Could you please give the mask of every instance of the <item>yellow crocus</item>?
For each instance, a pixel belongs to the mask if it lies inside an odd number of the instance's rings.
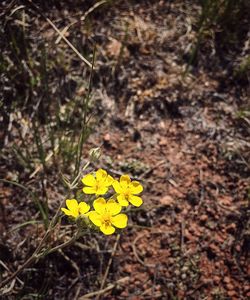
[[[79,202],[75,199],[67,199],[66,202],[66,207],[68,208],[61,208],[61,209],[65,214],[66,215],[75,218],[79,217],[81,215],[87,215],[90,209],[90,207],[87,203],[83,202],[77,203]]]
[[[117,194],[117,199],[121,206],[125,206],[125,207],[129,205],[129,203],[137,207],[141,206],[143,202],[141,197],[137,196],[139,194],[143,191],[143,188],[141,184],[137,181],[131,181],[130,177],[127,175],[123,175],[120,177],[120,181],[115,180],[112,184],[114,189]]]
[[[98,198],[93,202],[93,206],[95,210],[96,211],[91,211],[89,214],[89,218],[95,225],[99,227],[102,232],[106,235],[109,235],[114,233],[115,231],[115,227],[120,228],[125,228],[127,225],[128,219],[126,215],[124,214],[120,214],[121,208],[121,207],[115,200],[111,199],[107,201],[103,198]]]
[[[83,192],[86,194],[90,194],[103,195],[107,193],[109,187],[111,186],[114,179],[109,175],[108,175],[106,171],[102,169],[98,169],[95,173],[95,176],[91,174],[89,174],[82,178],[82,182],[87,186],[83,188]]]

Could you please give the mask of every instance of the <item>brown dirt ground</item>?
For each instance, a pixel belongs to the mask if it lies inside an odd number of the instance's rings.
[[[100,162],[92,168],[103,167],[116,177],[124,172],[141,181],[144,187],[144,207],[131,212],[129,227],[122,232],[116,251],[112,255],[112,263],[105,284],[107,286],[119,280],[125,280],[102,295],[102,299],[246,299],[250,297],[249,270],[249,201],[248,197],[249,177],[249,155],[248,126],[245,121],[237,118],[236,112],[248,103],[249,86],[233,78],[228,62],[236,56],[238,49],[231,53],[227,52],[223,61],[211,51],[217,46],[210,41],[204,44],[197,65],[192,67],[190,72],[183,76],[187,62],[185,55],[195,37],[195,29],[192,25],[201,8],[194,2],[186,1],[134,1],[115,4],[112,10],[104,9],[93,14],[91,18],[91,29],[82,28],[77,29],[89,41],[97,42],[97,56],[92,107],[97,121],[84,153],[85,156],[91,147],[102,146],[103,155]],[[88,237],[61,253],[55,253],[24,272],[20,277],[26,284],[24,293],[47,295],[42,298],[22,298],[22,288],[15,288],[7,299],[36,299],[76,299],[85,294],[98,290],[112,252],[116,237],[105,238],[96,235]],[[43,233],[42,227],[30,225],[8,234],[10,228],[34,216],[35,210],[30,201],[22,201],[22,197],[27,198],[24,192],[4,185],[2,191],[0,230],[2,236],[0,260],[12,271],[34,250],[37,240]],[[55,182],[47,182],[47,191],[51,199],[62,199],[61,189],[55,190]],[[49,30],[44,22],[41,31],[49,41],[54,40],[54,32]],[[59,10],[66,24],[70,7]],[[23,175],[22,182],[32,186],[30,181]],[[49,208],[53,211],[58,203],[52,201]],[[95,249],[81,249],[83,243]],[[27,206],[34,211],[26,214]],[[75,93],[85,93],[81,87]],[[47,13],[53,19],[53,11]]]

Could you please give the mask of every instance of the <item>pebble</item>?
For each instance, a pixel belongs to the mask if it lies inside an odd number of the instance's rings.
[[[202,222],[206,222],[208,220],[208,216],[204,214],[200,216],[200,221]]]

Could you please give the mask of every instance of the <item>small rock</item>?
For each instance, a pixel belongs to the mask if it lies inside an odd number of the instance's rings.
[[[235,290],[231,290],[227,292],[228,296],[232,297],[237,295],[236,291]]]
[[[137,286],[140,286],[141,284],[142,283],[138,280],[137,280],[133,283]]]
[[[124,291],[119,295],[125,299],[127,299],[128,295],[127,291]]]
[[[110,142],[110,134],[108,133],[106,133],[103,138],[104,141],[106,142]]]
[[[238,253],[239,251],[240,253],[241,249],[240,245],[236,245],[235,248]]]
[[[234,285],[230,283],[229,282],[226,286],[229,291],[234,290]]]
[[[208,220],[208,216],[204,214],[200,216],[200,221],[204,223],[205,222]]]
[[[171,206],[174,202],[174,201],[172,197],[168,195],[164,196],[164,197],[160,199],[160,203],[165,206]]]
[[[214,282],[217,284],[219,284],[221,280],[221,278],[220,277],[216,275],[216,276],[213,277]]]
[[[223,281],[226,283],[230,283],[231,280],[230,277],[226,276],[227,277],[224,277]]]
[[[130,265],[125,265],[123,270],[125,271],[123,272],[130,273],[132,272],[132,266]]]
[[[162,146],[166,146],[168,144],[167,139],[163,138],[161,138],[159,142],[159,145]]]

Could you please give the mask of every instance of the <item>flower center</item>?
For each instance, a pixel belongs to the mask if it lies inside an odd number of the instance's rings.
[[[128,200],[130,196],[130,192],[129,191],[125,191],[124,193],[124,197],[127,201]]]
[[[95,188],[97,192],[100,188],[100,182],[97,181],[95,187]]]
[[[111,226],[111,218],[110,214],[106,214],[102,216],[102,222],[105,227],[107,227]]]

